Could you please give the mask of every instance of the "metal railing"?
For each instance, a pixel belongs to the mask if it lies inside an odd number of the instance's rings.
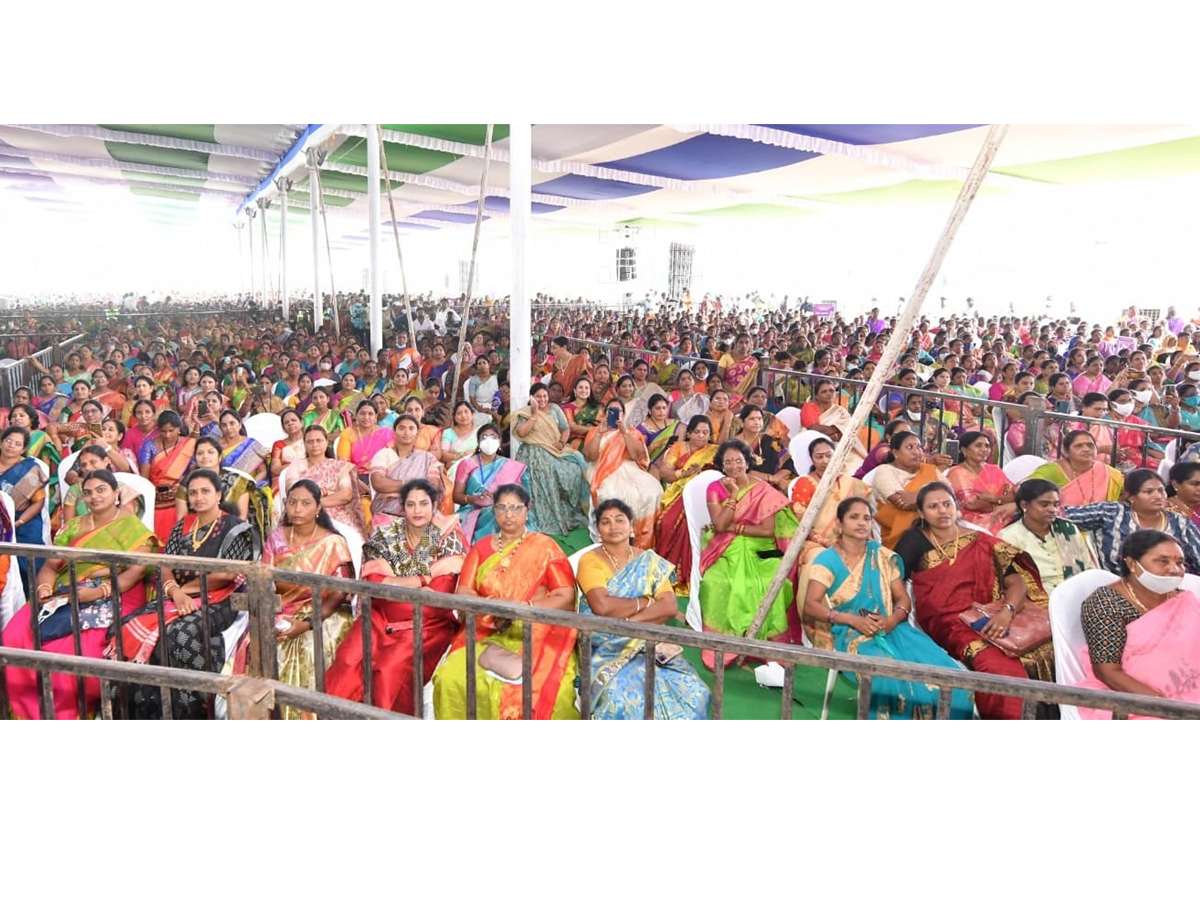
[[[28,359],[0,361],[0,406],[11,406],[14,392],[21,387],[29,387],[36,398],[37,392],[36,382],[40,374]],[[31,355],[47,370],[54,364],[62,365],[73,346],[82,342],[86,336],[82,334],[76,334],[63,341],[57,342]]]
[[[1022,699],[1024,718],[1035,718],[1038,703],[1065,704],[1113,711],[1115,719],[1133,714],[1166,718],[1200,719],[1200,705],[1139,695],[1084,689],[1022,679],[842,653],[657,625],[648,625],[495,600],[412,589],[221,560],[2,544],[4,551],[28,558],[66,559],[71,573],[70,604],[76,656],[41,653],[37,628],[33,629],[35,651],[0,648],[0,713],[7,715],[8,701],[3,666],[36,668],[42,717],[53,717],[53,698],[47,672],[62,671],[93,676],[118,686],[136,682],[214,694],[237,695],[242,706],[230,713],[263,713],[282,704],[328,716],[383,717],[372,705],[371,607],[375,602],[401,602],[413,605],[413,655],[412,694],[417,719],[423,716],[421,700],[427,676],[423,669],[422,625],[425,608],[457,610],[466,634],[466,718],[476,718],[478,626],[481,615],[566,628],[578,633],[580,710],[591,709],[591,637],[600,632],[645,641],[644,718],[654,718],[655,646],[665,642],[716,652],[711,717],[719,720],[724,712],[725,654],[779,662],[785,669],[780,719],[791,719],[796,665],[830,669],[857,675],[857,716],[867,718],[874,676],[924,683],[939,689],[938,718],[948,718],[954,688]],[[154,567],[152,579],[161,592],[161,566],[181,567],[207,574],[218,572],[245,575],[245,592],[232,595],[249,615],[249,683],[229,676],[170,668],[166,642],[169,638],[159,605],[159,636],[168,665],[131,665],[123,659],[122,641],[116,640],[117,662],[80,659],[78,584],[74,568],[82,561],[105,562],[115,580],[118,565]],[[324,662],[320,602],[312,603],[316,692],[277,682],[275,617],[280,604],[275,582],[308,587],[318,599],[325,591],[358,593],[362,612],[354,627],[362,628],[364,704],[355,704],[324,695]],[[532,717],[532,628],[523,627],[522,718]],[[169,690],[162,690],[163,716],[171,717]],[[207,617],[209,603],[202,573],[201,611]],[[114,592],[111,602],[116,622],[120,622],[120,598]],[[83,684],[77,681],[77,703],[84,713]],[[100,714],[111,716],[122,707],[109,707]]]

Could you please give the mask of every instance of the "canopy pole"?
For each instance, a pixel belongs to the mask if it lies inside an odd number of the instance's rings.
[[[494,125],[489,123],[486,127],[483,161],[473,238],[464,310],[461,318],[459,339],[454,369],[454,376],[450,401],[452,405],[456,401],[462,370],[463,351],[465,344],[473,292],[477,250],[482,219],[485,206],[487,183]]]
[[[261,277],[261,294],[264,307],[269,303],[267,267],[268,253],[267,224],[267,211],[270,201],[266,198],[260,197],[255,201],[262,215],[262,220],[260,232],[262,254]]]
[[[399,236],[389,169],[387,164],[386,149],[381,125],[377,125],[376,130],[384,182],[386,187],[393,233],[396,247],[401,278],[402,294],[402,300],[405,310],[409,336],[409,346],[415,353],[417,348],[415,327],[409,297],[405,271]]]
[[[313,169],[312,176],[315,180],[315,193],[318,198],[319,209],[324,233],[324,237],[331,288],[330,296],[334,309],[333,319],[335,335],[340,339],[340,315],[334,277],[334,273],[326,209],[323,200],[323,190],[321,186],[320,171],[320,165],[324,160],[326,151],[322,151],[316,155],[317,166]]]
[[[276,185],[280,198],[280,287],[282,298],[282,311],[284,322],[290,321],[290,301],[287,288],[286,224],[287,220],[288,192],[292,183],[287,179],[282,177],[276,180]]]
[[[245,262],[243,242],[243,237],[244,223],[239,219],[234,224],[235,229],[237,230],[239,250],[239,296],[243,296],[245,292]]]
[[[510,124],[509,145],[510,217],[512,260],[509,320],[510,338],[510,364],[509,373],[510,395],[510,409],[522,408],[527,404],[531,385],[531,314],[527,288],[526,269],[528,257],[528,240],[531,221],[531,177],[532,167],[531,124]],[[514,432],[511,437],[514,447],[518,440]]]
[[[319,205],[318,200],[318,184],[315,173],[318,163],[315,149],[306,150],[307,163],[310,170],[309,189],[310,202],[309,207],[311,228],[313,287],[313,311],[314,335],[323,325],[323,305],[320,284],[320,263],[319,259],[320,241],[320,228],[318,220]],[[331,299],[335,304],[335,320],[336,318],[336,302]]]
[[[836,480],[843,471],[846,459],[859,431],[873,408],[889,372],[901,353],[907,348],[909,332],[934,279],[965,216],[994,158],[1007,129],[1007,125],[991,125],[975,162],[967,176],[939,240],[907,303],[900,313],[890,339],[871,378],[858,401],[851,419],[784,555],[746,634],[751,637],[757,636],[786,579],[802,552],[806,539]],[[805,598],[795,598],[802,611]]]
[[[251,299],[253,299],[255,291],[254,250],[254,239],[253,226],[256,213],[254,208],[247,206],[245,210],[248,226],[247,241],[249,249],[249,286]]]
[[[376,358],[383,346],[383,325],[380,283],[379,258],[380,230],[380,154],[378,141],[367,140],[369,243],[369,273],[370,301],[369,316],[372,360]]]

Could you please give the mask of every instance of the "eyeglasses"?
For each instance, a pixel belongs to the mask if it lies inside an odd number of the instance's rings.
[[[18,437],[11,437],[1,442],[5,446],[15,446],[24,447],[24,441]]]
[[[525,504],[496,504],[492,507],[497,514],[518,513],[526,509]]]

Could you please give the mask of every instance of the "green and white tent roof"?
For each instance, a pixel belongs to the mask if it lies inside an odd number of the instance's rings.
[[[981,144],[985,125],[560,125],[538,124],[532,128],[534,222],[541,227],[595,229],[623,223],[686,226],[740,218],[803,217],[851,207],[952,201]],[[375,126],[351,125],[0,125],[0,192],[11,191],[44,208],[81,213],[98,204],[129,205],[162,224],[220,214],[228,222],[268,200],[268,232],[278,231],[278,176],[290,178],[289,222],[307,223],[311,179],[303,151],[314,149],[325,153],[319,177],[334,246],[352,246],[367,239],[367,145]],[[1009,130],[981,195],[1053,190],[1056,185],[1117,181],[1200,173],[1200,125],[1013,125]],[[485,124],[382,125],[398,226],[411,232],[469,227],[474,221],[484,154]],[[506,219],[509,211],[508,125],[494,125],[485,210],[489,230]],[[391,223],[385,194],[381,218]]]

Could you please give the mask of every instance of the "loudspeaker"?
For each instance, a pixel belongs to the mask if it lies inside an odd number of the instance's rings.
[[[616,255],[617,281],[628,281],[636,279],[636,256],[634,248],[628,247],[618,248]]]

